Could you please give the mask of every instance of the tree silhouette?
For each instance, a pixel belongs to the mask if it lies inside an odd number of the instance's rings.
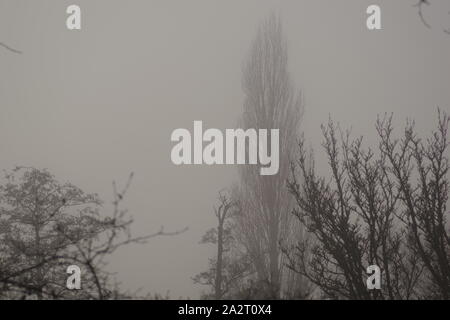
[[[11,172],[6,173],[6,183],[0,187],[0,297],[28,299],[32,298],[43,299],[109,299],[125,296],[117,288],[110,274],[105,270],[106,258],[122,246],[134,243],[144,243],[150,238],[161,235],[169,235],[178,233],[166,233],[162,229],[156,233],[140,237],[132,237],[130,227],[133,221],[120,206],[131,183],[132,174],[123,190],[118,191],[114,182],[113,214],[106,216],[100,213],[102,203],[96,194],[87,194],[77,187],[69,183],[60,183],[48,171],[31,168],[18,167]],[[67,267],[74,264],[82,269],[82,289],[73,291],[66,288]]]
[[[217,219],[217,227],[207,231],[202,238],[201,243],[215,245],[217,249],[217,254],[215,258],[210,260],[210,265],[208,270],[196,275],[193,279],[195,283],[201,284],[210,287],[212,293],[202,296],[205,298],[213,298],[217,300],[228,298],[236,298],[243,290],[240,284],[242,280],[251,274],[252,270],[249,259],[245,254],[241,252],[234,233],[236,229],[233,223],[232,217],[236,214],[237,204],[233,201],[229,195],[222,192],[219,195],[219,202],[218,206],[214,208],[214,213]]]
[[[235,192],[236,200],[240,205],[240,214],[235,218],[240,242],[246,250],[253,264],[256,271],[260,288],[258,290],[261,295],[268,298],[279,298],[282,290],[282,283],[289,271],[284,266],[280,252],[279,241],[290,241],[293,236],[298,236],[299,232],[293,232],[297,227],[290,214],[292,206],[292,199],[286,188],[286,180],[289,174],[289,160],[295,145],[295,140],[302,111],[300,94],[294,90],[287,63],[288,55],[286,41],[284,37],[280,18],[273,14],[261,24],[251,48],[249,56],[243,68],[243,87],[245,98],[243,115],[240,124],[245,129],[251,128],[262,129],[280,129],[280,165],[278,174],[271,176],[260,176],[258,166],[243,166],[239,168],[240,184]]]
[[[438,127],[431,137],[425,140],[418,137],[411,121],[407,126],[401,139],[394,138],[392,116],[378,119],[376,127],[379,137],[378,149],[364,148],[362,137],[350,141],[349,134],[338,131],[331,119],[328,125],[323,127],[324,140],[323,145],[331,171],[331,179],[317,175],[312,156],[305,150],[303,138],[299,143],[299,157],[292,167],[292,175],[288,185],[297,203],[293,213],[315,238],[314,242],[300,242],[285,251],[290,260],[289,268],[307,277],[320,288],[327,297],[357,299],[396,299],[449,298],[450,246],[447,221],[448,215],[447,209],[449,185],[448,174],[449,167],[447,134],[450,118],[439,111]],[[381,290],[369,291],[366,287],[366,267],[375,263],[381,268],[383,285]]]

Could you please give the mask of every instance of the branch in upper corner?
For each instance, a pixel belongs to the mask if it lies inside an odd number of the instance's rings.
[[[423,5],[430,5],[430,3],[426,0],[419,0],[419,2],[415,5],[414,6],[418,8],[418,13],[420,18],[423,23],[427,28],[431,28],[431,27],[424,17],[423,12]]]
[[[0,41],[0,46],[1,46],[10,51],[14,53],[21,54],[22,54],[22,51],[17,50],[1,42]]]

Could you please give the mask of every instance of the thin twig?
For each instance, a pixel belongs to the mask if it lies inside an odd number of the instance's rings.
[[[0,46],[1,46],[10,51],[17,54],[22,54],[22,51],[17,50],[1,42],[0,41]]]

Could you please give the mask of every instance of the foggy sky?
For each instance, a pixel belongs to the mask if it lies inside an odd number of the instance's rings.
[[[305,112],[302,128],[309,142],[319,152],[320,126],[330,116],[346,127],[352,126],[354,134],[365,134],[370,144],[375,139],[374,123],[377,114],[392,111],[400,124],[407,117],[415,118],[420,131],[429,132],[435,123],[437,106],[450,112],[450,36],[443,33],[440,22],[446,20],[450,27],[450,18],[442,8],[447,1],[436,1],[436,6],[425,12],[433,26],[430,30],[422,24],[413,5],[416,0],[274,1],[264,0],[222,1],[200,0],[159,1],[89,0],[53,1],[0,0],[0,41],[24,52],[20,56],[0,48],[0,135],[1,169],[11,169],[15,164],[48,168],[60,181],[70,181],[87,192],[97,192],[105,201],[105,211],[112,198],[111,182],[125,183],[129,173],[133,171],[135,176],[124,205],[135,219],[134,235],[156,232],[163,224],[168,232],[189,226],[189,231],[177,236],[152,239],[148,244],[125,247],[115,254],[109,266],[126,289],[163,293],[170,291],[171,297],[187,296],[197,298],[202,288],[193,284],[191,277],[207,268],[208,259],[213,253],[213,248],[198,243],[203,233],[215,223],[212,208],[217,198],[217,192],[237,181],[236,166],[174,166],[170,160],[170,134],[176,127],[192,130],[193,120],[202,120],[205,128],[233,128],[242,110],[241,69],[259,24],[272,10],[282,16],[289,47],[289,66],[296,85],[303,93]],[[65,8],[72,3],[82,8],[82,31],[68,31],[65,25]],[[365,24],[367,6],[375,3],[382,7],[382,31],[368,31]],[[323,157],[317,164],[325,165]]]

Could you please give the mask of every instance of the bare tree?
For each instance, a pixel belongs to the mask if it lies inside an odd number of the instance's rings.
[[[447,114],[439,111],[439,119],[437,128],[429,139],[423,140],[416,134],[413,122],[408,124],[402,139],[397,139],[393,137],[392,117],[377,121],[377,130],[381,140],[380,145],[380,150],[390,165],[389,170],[395,180],[402,206],[398,213],[399,219],[407,226],[413,245],[414,254],[418,255],[425,267],[428,276],[431,280],[428,296],[433,296],[450,299],[450,244],[447,207],[449,196],[449,186],[448,129],[450,118]]]
[[[132,174],[122,192],[117,190],[114,182],[114,209],[111,216],[100,215],[101,200],[94,194],[87,194],[70,183],[60,184],[48,171],[31,168],[18,167],[14,170],[6,174],[6,183],[0,187],[0,296],[11,298],[63,299],[67,298],[90,299],[110,299],[121,295],[109,273],[105,271],[106,258],[119,248],[132,243],[145,243],[148,239],[160,235],[176,234],[162,231],[141,237],[132,237],[130,230],[132,220],[127,217],[127,212],[119,207],[124,198],[132,179]],[[82,289],[73,291],[66,289],[66,268],[74,263],[82,269]]]
[[[393,136],[392,116],[379,119],[376,126],[380,139],[379,149],[362,148],[362,137],[351,141],[348,133],[337,135],[338,131],[332,121],[323,129],[324,137],[323,145],[331,171],[331,179],[318,176],[315,170],[312,155],[305,150],[303,139],[299,141],[299,158],[292,166],[292,177],[289,182],[289,189],[298,203],[293,213],[315,238],[315,243],[298,243],[286,251],[290,260],[289,267],[313,281],[329,298],[378,299],[449,298],[448,280],[450,269],[449,263],[450,247],[446,223],[448,195],[448,184],[447,131],[449,118],[439,112],[439,126],[430,139],[423,141],[416,136],[412,122],[408,124],[403,138],[397,140]],[[370,291],[366,287],[366,267],[373,264],[378,265],[382,269],[383,289]]]
[[[279,298],[285,269],[280,252],[279,242],[297,234],[293,232],[292,218],[290,214],[292,200],[286,188],[286,180],[289,174],[289,158],[295,145],[295,139],[302,111],[300,94],[295,91],[288,71],[288,61],[287,44],[283,35],[281,19],[273,14],[261,24],[251,48],[249,56],[243,68],[243,88],[245,95],[244,111],[240,125],[245,129],[251,128],[264,129],[280,129],[280,165],[278,174],[271,176],[260,176],[258,166],[240,166],[240,186],[235,193],[240,206],[240,214],[236,218],[241,243],[245,248],[253,264],[258,276],[258,281],[261,286],[260,293],[268,298]]]
[[[214,244],[217,248],[217,255],[215,259],[210,259],[210,266],[208,270],[197,275],[193,279],[195,283],[209,286],[214,294],[205,296],[205,298],[211,297],[217,300],[225,298],[235,298],[241,290],[239,283],[244,278],[250,274],[252,270],[246,255],[239,251],[239,249],[234,232],[236,228],[233,225],[232,217],[236,212],[236,204],[227,194],[219,193],[219,205],[213,209],[218,223],[217,228],[213,228],[207,231],[202,238],[201,243],[208,244]]]

